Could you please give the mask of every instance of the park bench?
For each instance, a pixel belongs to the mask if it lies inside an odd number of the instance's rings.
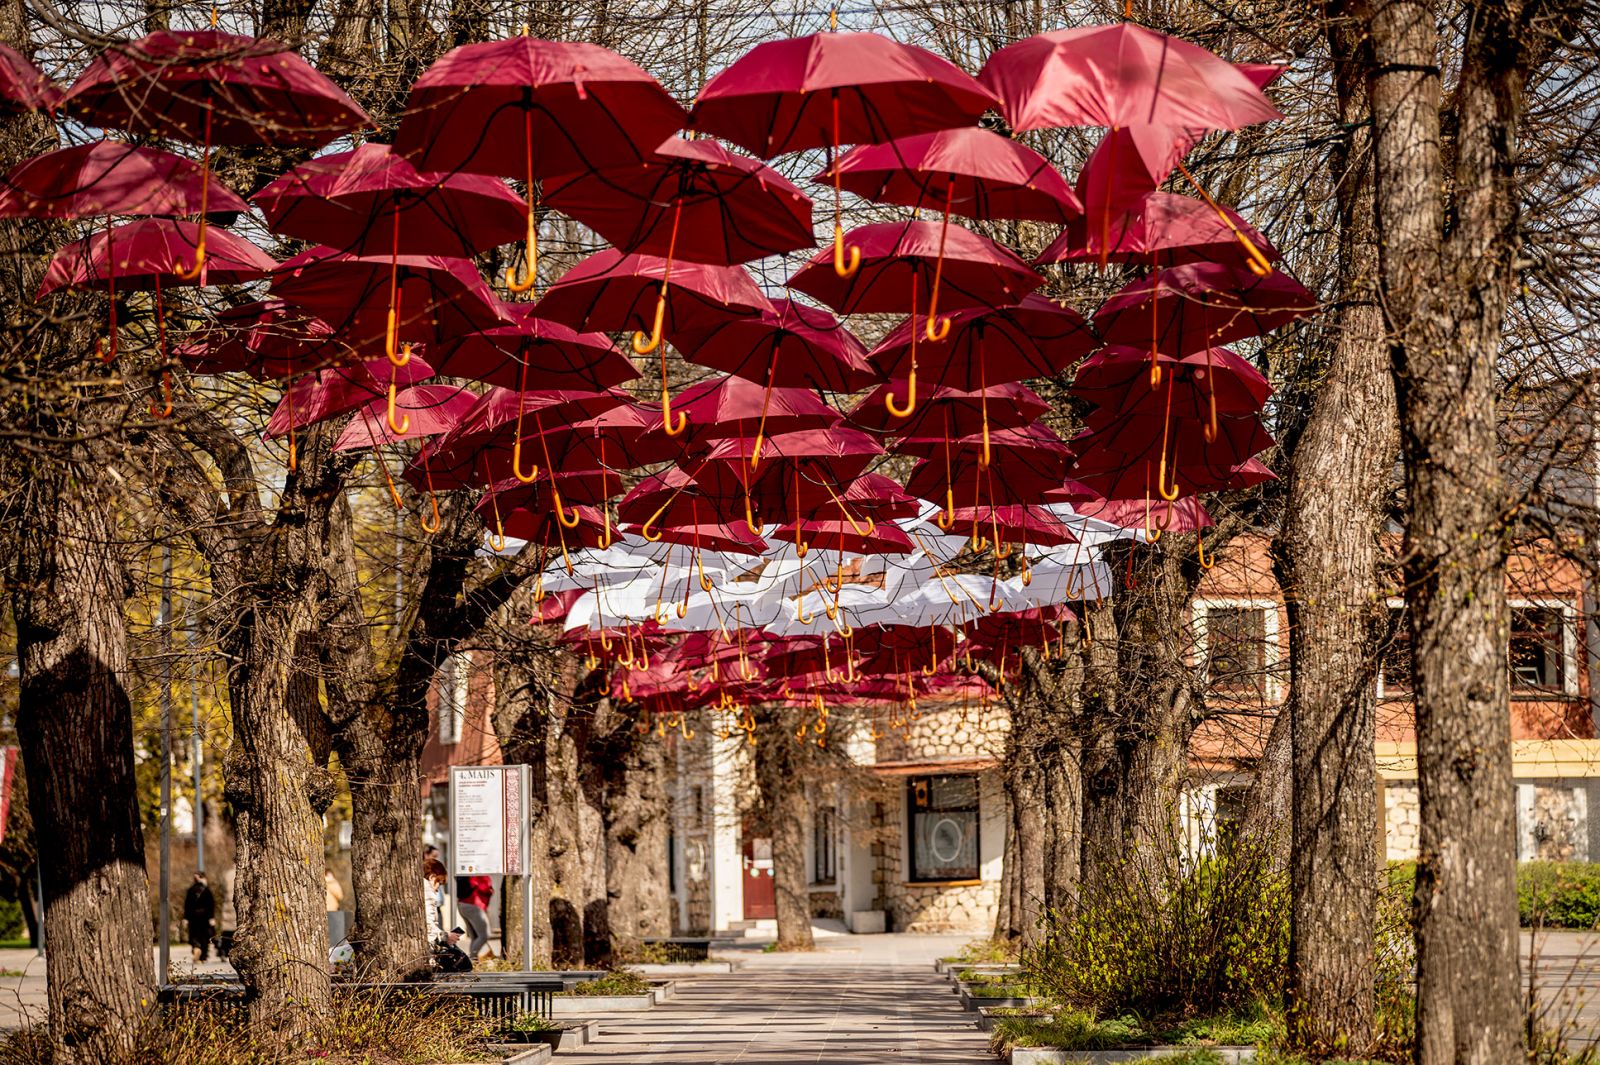
[[[565,986],[557,973],[468,973],[441,977],[432,981],[384,983],[338,983],[335,990],[367,992],[383,995],[452,995],[467,998],[476,1012],[484,1018],[509,1025],[519,1016],[533,1013],[548,1020],[553,1014],[553,996]],[[212,979],[202,982],[163,985],[158,991],[158,1002],[164,1006],[205,1005],[227,1008],[241,1008],[244,1002],[243,983]]]

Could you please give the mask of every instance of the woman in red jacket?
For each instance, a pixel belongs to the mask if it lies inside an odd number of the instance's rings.
[[[458,911],[469,932],[467,955],[475,961],[484,947],[488,944],[490,936],[487,915],[487,910],[494,894],[493,879],[488,875],[470,876],[460,876],[456,878]]]

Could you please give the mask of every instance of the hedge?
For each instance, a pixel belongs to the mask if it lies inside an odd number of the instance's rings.
[[[1520,921],[1525,926],[1590,930],[1600,926],[1600,863],[1582,862],[1526,862],[1518,864],[1516,886]],[[1415,872],[1415,862],[1390,862],[1388,870],[1389,890],[1401,889],[1408,894]]]

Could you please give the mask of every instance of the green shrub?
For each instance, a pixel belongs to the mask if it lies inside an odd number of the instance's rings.
[[[1593,930],[1600,922],[1600,863],[1557,862],[1529,862],[1518,865],[1517,890],[1520,920],[1524,925]]]
[[[946,962],[970,964],[997,964],[1015,962],[1017,958],[1017,946],[1005,940],[987,939],[973,941],[966,944],[955,955],[940,959]]]
[[[618,969],[597,978],[580,982],[575,985],[572,994],[580,996],[628,996],[649,994],[651,985],[648,980],[635,971],[624,969]]]

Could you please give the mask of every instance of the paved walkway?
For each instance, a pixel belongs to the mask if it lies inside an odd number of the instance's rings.
[[[932,960],[952,952],[972,937],[879,935],[819,939],[817,952],[806,954],[768,954],[743,950],[731,955],[742,963],[733,973],[678,981],[677,996],[648,1013],[601,1015],[601,1039],[584,1049],[560,1054],[558,1061],[690,1065],[769,1063],[832,1065],[994,1065],[985,1034],[976,1028],[973,1014],[961,1010],[947,980],[933,972]]]

